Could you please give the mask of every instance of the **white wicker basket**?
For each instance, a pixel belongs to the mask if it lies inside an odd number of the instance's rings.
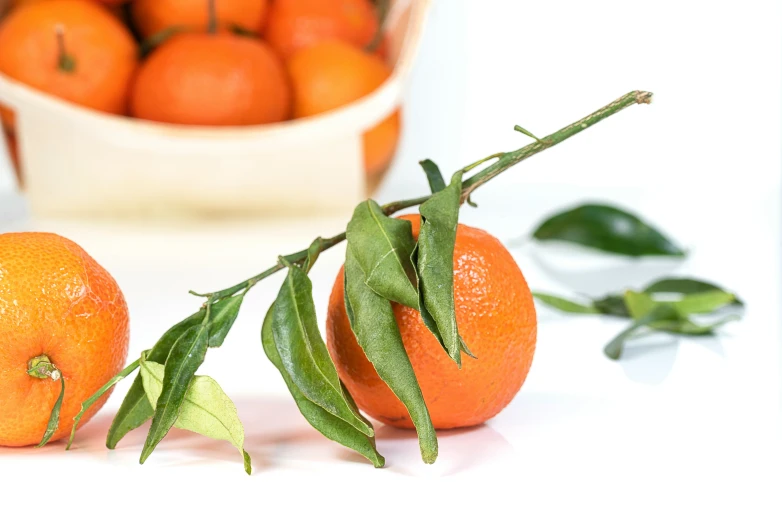
[[[33,214],[40,217],[134,217],[234,215],[277,215],[295,213],[344,213],[367,194],[362,157],[362,134],[397,108],[417,50],[431,0],[395,0],[387,24],[389,59],[395,68],[387,81],[370,95],[340,109],[314,117],[263,126],[224,128],[190,127],[168,125],[103,114],[64,101],[29,88],[0,74],[0,102],[16,111],[18,141],[25,180],[24,191]],[[9,0],[0,0],[1,13]]]

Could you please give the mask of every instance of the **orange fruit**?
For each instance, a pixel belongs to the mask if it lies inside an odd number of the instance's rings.
[[[135,26],[144,38],[149,37],[167,28],[178,26],[183,26],[194,29],[203,30],[207,29],[209,18],[208,0],[134,0],[131,5],[132,15]],[[234,25],[248,31],[259,33],[264,25],[268,9],[269,0],[215,0],[215,9],[218,25],[222,27]]]
[[[78,245],[58,235],[46,233],[8,233],[0,235],[0,382],[0,446],[23,446],[39,443],[45,431],[51,412],[60,392],[62,383],[27,375],[29,362],[40,356],[45,356],[56,366],[65,382],[65,392],[60,415],[59,427],[52,437],[52,442],[68,435],[82,402],[95,392],[123,367],[128,352],[129,336],[128,309],[123,295],[114,279]],[[98,411],[108,397],[106,393],[83,417],[81,425]]]
[[[102,6],[85,0],[53,0],[20,7],[11,12],[0,24],[0,73],[42,91],[80,105],[100,111],[117,114],[126,114],[129,83],[137,67],[137,46],[130,32]],[[13,115],[7,110],[2,113],[5,124],[13,129]]]
[[[212,34],[202,33],[191,33],[176,36],[154,51],[139,70],[131,96],[131,112],[135,117],[167,123],[216,126],[251,125],[278,122],[288,118],[290,111],[291,93],[283,64],[268,45],[261,41],[225,33]]]
[[[328,40],[339,40],[360,48],[367,46],[373,39],[379,27],[377,14],[370,0],[274,0],[270,8],[264,36],[281,55],[288,57],[300,49]]]
[[[90,0],[92,1],[106,5],[111,13],[116,16],[121,20],[124,18],[120,5],[129,0]],[[53,0],[11,0],[10,4],[11,8],[14,8],[26,5],[52,1]]]
[[[497,239],[484,231],[459,224],[457,231],[454,258],[454,288],[457,324],[461,335],[477,359],[463,356],[460,370],[425,326],[418,311],[395,303],[393,307],[396,320],[435,428],[456,428],[481,424],[501,411],[519,391],[529,371],[535,349],[537,326],[533,298],[522,273],[511,255]],[[343,271],[339,272],[330,297],[326,327],[328,347],[341,378],[361,409],[374,418],[392,426],[408,428],[414,427],[406,409],[377,374],[358,344],[351,330],[344,303]],[[402,216],[411,222],[416,238],[420,227],[420,215]]]
[[[299,50],[287,63],[294,94],[293,116],[297,118],[311,116],[332,110],[364,97],[376,89],[390,76],[391,70],[378,56],[363,51],[343,42],[329,41]],[[392,161],[398,142],[401,124],[399,111],[395,111],[375,127],[365,132],[363,140],[364,164],[370,187],[374,187],[382,173]]]

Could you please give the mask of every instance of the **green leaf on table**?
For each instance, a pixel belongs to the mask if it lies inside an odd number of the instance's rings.
[[[345,265],[345,301],[350,324],[359,344],[381,378],[405,406],[417,431],[423,462],[432,463],[436,460],[438,451],[437,437],[419,385],[403,343],[390,302],[376,293],[365,283],[366,277],[350,243],[348,243]]]
[[[39,448],[46,445],[57,430],[59,426],[59,421],[65,390],[65,378],[61,375],[59,380],[61,385],[60,393],[51,411],[47,426],[41,441],[37,446]]]
[[[558,296],[537,292],[533,292],[533,296],[537,299],[549,306],[564,312],[580,314],[599,314],[602,312],[597,308],[590,304],[582,304]]]
[[[237,295],[225,298],[212,305],[209,320],[209,337],[208,346],[216,348],[221,346],[234,323],[238,315],[240,309],[243,302],[244,294]]]
[[[461,352],[466,346],[459,334],[456,321],[454,293],[454,252],[458,223],[462,182],[461,172],[453,176],[448,187],[438,192],[420,206],[421,223],[417,247],[416,263],[419,281],[419,308],[429,328],[436,336],[452,359],[461,367]],[[429,324],[429,319],[433,320],[434,325]]]
[[[644,288],[643,292],[651,294],[656,293],[676,293],[686,295],[703,293],[715,291],[720,292],[726,292],[724,289],[712,283],[700,280],[689,278],[664,278],[656,281]],[[744,303],[734,294],[733,304],[741,306]]]
[[[306,273],[297,266],[292,265],[279,292],[273,308],[272,331],[275,343],[284,368],[297,387],[308,399],[369,437],[374,436],[374,428],[351,405],[346,399],[342,385],[319,330],[312,295],[312,284]]]
[[[154,416],[155,410],[148,400],[140,376],[137,376],[126,395],[112,423],[107,435],[106,446],[110,449],[114,449],[118,443],[126,434],[142,425]],[[172,348],[179,338],[189,329],[202,323],[205,315],[206,310],[202,309],[177,324],[164,333],[148,354],[147,360],[156,363],[164,363],[168,357]]]
[[[274,304],[272,305],[266,315],[262,326],[262,344],[266,355],[282,376],[301,413],[314,428],[329,439],[356,451],[365,457],[377,468],[384,467],[385,459],[377,452],[374,437],[368,436],[338,417],[333,415],[314,402],[310,401],[298,387],[284,366],[274,339],[272,328]],[[350,398],[349,393],[344,389],[346,399]]]
[[[683,257],[686,253],[668,238],[635,215],[628,212],[611,206],[595,204],[585,204],[546,218],[533,232],[533,237],[541,241],[556,240],[570,242],[612,253],[628,256],[664,256]]]
[[[628,327],[607,344],[604,350],[605,355],[614,360],[618,360],[622,355],[625,342],[642,327],[646,326],[659,321],[671,321],[678,320],[680,316],[676,310],[671,306],[667,304],[663,304],[655,307],[646,314],[636,320]]]
[[[427,177],[431,192],[434,194],[446,188],[446,184],[438,166],[432,161],[427,159],[420,162],[419,163],[422,167]]]
[[[160,441],[164,438],[177,419],[186,393],[192,381],[197,370],[203,362],[208,349],[209,329],[206,323],[189,328],[174,344],[168,357],[165,362],[165,372],[162,382],[162,390],[156,404],[151,426],[141,454],[140,463],[144,463]]]
[[[228,441],[239,450],[242,456],[246,473],[251,475],[251,460],[249,455],[244,449],[244,430],[235,405],[214,379],[206,376],[195,376],[186,392],[174,426],[178,428],[188,430],[214,439]],[[156,404],[163,390],[165,367],[161,364],[145,360],[142,354],[140,375],[143,382],[144,389],[151,404]]]
[[[650,325],[653,329],[675,334],[694,336],[707,336],[716,334],[716,330],[720,327],[730,322],[738,320],[742,317],[738,315],[732,315],[708,324],[698,324],[686,318],[681,317],[677,320],[656,321]]]
[[[384,214],[382,209],[374,200],[366,200],[357,206],[347,227],[347,239],[356,254],[356,259],[366,277],[365,283],[375,292],[389,300],[397,302],[418,310],[417,275],[411,257],[416,243],[413,237],[411,223],[406,220],[390,218]]]
[[[625,292],[625,301],[632,318],[638,318],[647,314],[651,309],[660,304],[670,304],[683,318],[693,314],[706,314],[715,312],[734,302],[734,294],[722,291],[712,291],[683,295],[679,300],[667,300],[657,299],[648,293],[629,290]]]
[[[594,300],[592,304],[601,314],[619,317],[630,318],[630,313],[622,295],[607,295],[605,296]]]

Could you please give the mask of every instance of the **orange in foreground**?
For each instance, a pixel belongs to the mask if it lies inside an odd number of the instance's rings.
[[[394,311],[404,344],[419,382],[435,428],[453,428],[479,425],[499,413],[514,397],[522,385],[530,368],[535,348],[537,327],[536,314],[531,293],[521,272],[511,255],[497,239],[480,229],[458,225],[454,259],[454,287],[457,321],[460,333],[477,360],[463,355],[461,369],[451,360],[427,328],[416,310],[394,303]],[[330,297],[327,321],[327,344],[340,376],[362,411],[385,423],[397,427],[412,428],[413,424],[404,406],[380,378],[364,355],[351,330],[344,303],[343,271],[339,272]],[[420,217],[415,215],[401,217],[412,222],[415,237],[420,229]]]
[[[123,367],[128,352],[129,334],[128,309],[121,291],[114,279],[78,245],[55,234],[43,233],[8,233],[0,235],[0,363],[0,446],[25,446],[39,443],[43,436],[53,407],[60,393],[61,383],[49,378],[38,378],[27,374],[29,362],[40,356],[46,356],[65,380],[65,394],[61,410],[59,428],[50,440],[55,441],[68,435],[82,402],[95,392]],[[108,397],[107,393],[84,416],[81,425],[99,410]]]
[[[340,107],[370,94],[390,76],[391,70],[378,56],[363,51],[343,42],[332,41],[311,46],[296,53],[287,63],[294,94],[294,118],[317,115]],[[382,173],[391,163],[397,146],[400,130],[400,111],[396,111],[363,135],[364,162],[369,188],[373,189]]]
[[[289,57],[299,50],[327,40],[338,40],[360,48],[366,47],[373,40],[380,26],[375,9],[370,0],[274,0],[270,8],[264,36],[275,49],[284,57]]]
[[[54,0],[19,7],[11,12],[0,24],[0,72],[34,88],[83,106],[108,113],[125,114],[127,110],[127,97],[131,78],[137,67],[137,45],[127,28],[102,5],[83,0]],[[13,128],[12,114],[3,110],[3,120],[8,127]]]
[[[206,31],[209,21],[209,12],[207,0],[135,0],[131,3],[132,15],[135,26],[144,38],[150,37],[163,30],[180,26],[202,31]],[[220,27],[236,26],[244,30],[259,33],[263,28],[267,14],[269,0],[215,0],[214,6],[217,23]]]
[[[131,95],[131,114],[136,117],[166,123],[215,126],[252,125],[277,122],[287,119],[290,113],[291,93],[283,64],[267,44],[259,40],[223,33],[193,33],[175,36],[153,52],[139,70]]]

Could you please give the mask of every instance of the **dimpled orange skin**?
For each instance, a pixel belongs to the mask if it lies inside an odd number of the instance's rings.
[[[208,25],[209,15],[207,0],[134,0],[131,4],[132,15],[135,26],[143,37],[147,38],[163,30],[176,26],[184,26],[205,31]],[[225,26],[232,24],[256,33],[260,32],[264,26],[267,14],[269,0],[215,0],[215,8],[218,25]]]
[[[18,7],[0,22],[0,73],[36,89],[91,109],[114,114],[125,114],[127,110],[128,90],[138,63],[137,45],[128,29],[104,7],[96,3],[82,0],[52,0]],[[66,51],[75,61],[75,71],[64,71],[57,65],[60,54],[56,34],[57,26],[62,26]],[[13,114],[7,110],[1,110],[3,121],[9,128],[14,129]]]
[[[291,57],[287,64],[294,95],[293,113],[295,118],[311,116],[333,110],[366,96],[379,87],[390,76],[391,70],[378,56],[363,51],[343,42],[331,41],[318,44],[299,51]],[[366,131],[363,136],[364,165],[370,190],[378,183],[380,174],[391,164],[398,143],[401,124],[400,112],[397,110],[374,127]]]
[[[457,323],[461,335],[477,360],[462,354],[462,369],[457,367],[427,328],[416,310],[394,303],[393,308],[405,347],[419,382],[435,428],[442,429],[479,425],[497,414],[513,399],[525,380],[531,365],[536,344],[537,322],[533,299],[524,277],[511,255],[497,239],[484,231],[459,224],[454,255],[454,287]],[[395,427],[412,428],[412,423],[406,409],[377,374],[358,344],[351,330],[344,303],[343,269],[334,284],[329,303],[327,322],[327,344],[340,376],[360,408],[372,417]],[[401,216],[413,223],[413,234],[417,237],[420,226],[420,215]]]
[[[136,117],[165,123],[216,126],[253,125],[283,121],[290,115],[291,92],[284,66],[271,48],[262,41],[227,33],[209,34],[192,33],[175,36],[153,52],[139,70],[131,95],[131,114]]]
[[[329,40],[338,40],[359,48],[366,47],[374,38],[379,26],[377,15],[373,6],[369,0],[274,0],[270,7],[264,36],[269,42],[283,57],[288,58],[301,49]]]
[[[43,233],[9,233],[0,235],[0,446],[25,446],[39,443],[45,431],[52,408],[60,392],[61,382],[31,377],[26,373],[28,360],[45,353],[61,372],[65,381],[65,393],[58,429],[51,440],[60,439],[68,435],[82,402],[95,392],[123,367],[128,352],[129,334],[128,308],[122,293],[114,279],[78,245],[55,234]],[[80,426],[97,412],[109,397],[106,393],[83,417]]]

